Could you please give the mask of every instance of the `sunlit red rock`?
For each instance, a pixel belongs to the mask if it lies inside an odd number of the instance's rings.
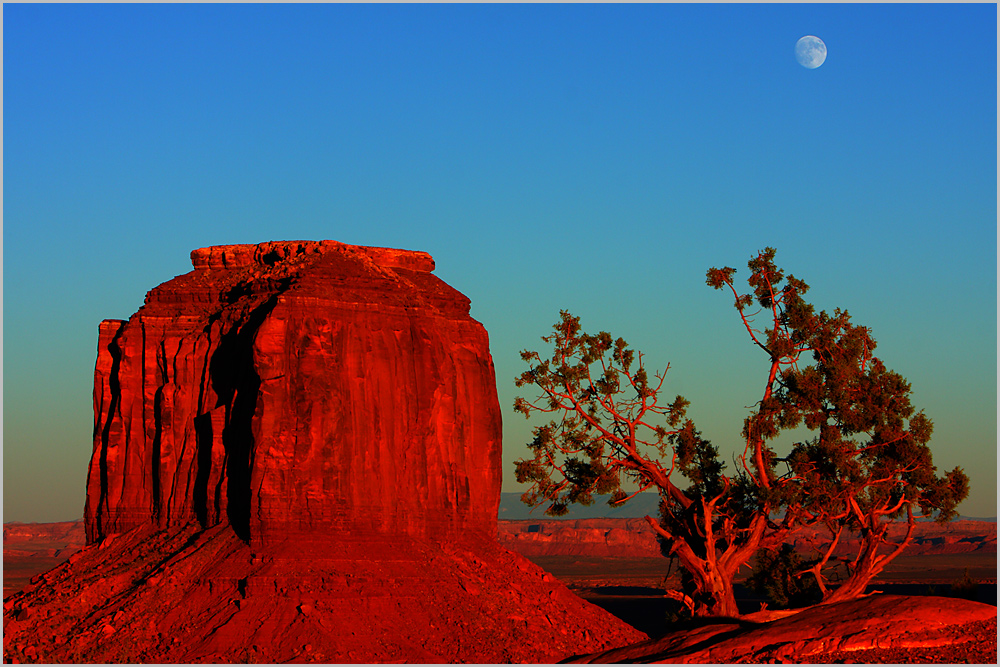
[[[27,590],[4,601],[4,659],[24,661],[32,653],[41,662],[266,663],[305,662],[553,663],[571,655],[597,651],[642,640],[647,637],[597,607],[587,604],[539,567],[485,539],[438,543],[415,538],[386,536],[327,542],[323,549],[254,551],[224,523],[205,530],[193,524],[165,529],[140,528],[87,547],[67,562],[34,580]]]
[[[469,314],[469,300],[433,275],[434,261],[425,253],[353,246],[327,241],[213,247],[192,251],[194,270],[150,290],[144,306],[126,322],[110,320],[101,323],[95,378],[95,447],[90,471],[86,517],[89,541],[151,523],[163,528],[196,520],[206,527],[226,521],[253,544],[344,532],[402,533],[435,537],[471,531],[494,536],[500,479],[500,417],[487,333]]]
[[[469,300],[432,274],[434,262],[426,253],[353,246],[327,241],[213,247],[192,251],[194,270],[150,290],[144,306],[127,321],[107,320],[100,325],[94,394],[95,424],[85,512],[87,547],[4,601],[4,659],[56,662],[552,662],[570,655],[625,645],[646,636],[577,597],[550,575],[496,543],[501,474],[501,422],[487,333],[469,314]]]
[[[996,606],[955,598],[878,595],[839,603],[783,612],[767,611],[670,633],[661,638],[578,658],[572,661],[581,663],[662,662],[693,664],[750,662],[757,663],[793,662],[824,662],[816,658],[836,653],[845,654],[849,661],[865,662],[863,658],[850,659],[851,654],[862,656],[874,649],[906,649],[948,647],[972,639],[962,633],[972,627],[992,640],[992,656],[996,657]]]

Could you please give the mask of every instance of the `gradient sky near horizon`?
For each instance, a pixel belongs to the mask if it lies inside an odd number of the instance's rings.
[[[646,353],[648,369],[671,365],[665,391],[685,395],[698,427],[729,457],[740,447],[741,422],[763,386],[768,360],[749,342],[728,296],[704,286],[705,269],[729,264],[746,276],[746,260],[765,245],[778,248],[777,263],[812,286],[809,296],[819,309],[844,308],[873,331],[881,359],[912,382],[914,403],[935,421],[932,447],[939,470],[964,466],[973,489],[958,511],[967,516],[997,515],[997,86],[996,4],[674,5],[96,5],[6,4],[3,8],[4,161],[3,312],[3,521],[58,521],[82,517],[92,437],[92,381],[99,321],[131,316],[153,286],[190,270],[189,251],[207,245],[318,238],[427,251],[437,260],[437,275],[472,299],[472,313],[489,331],[504,422],[504,490],[517,490],[512,461],[526,454],[531,425],[512,410],[521,349],[538,349],[562,308],[580,316],[585,330],[608,330]],[[809,33],[825,40],[829,56],[815,71],[796,63],[794,44]]]

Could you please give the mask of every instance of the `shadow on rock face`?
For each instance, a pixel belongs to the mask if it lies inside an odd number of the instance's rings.
[[[231,662],[237,660],[340,662],[541,662],[645,639],[644,635],[576,596],[530,562],[501,548],[496,542],[501,473],[502,426],[487,331],[469,315],[469,299],[433,275],[434,261],[425,253],[322,242],[293,241],[205,248],[191,252],[194,270],[150,290],[143,307],[126,322],[102,322],[95,371],[95,429],[85,517],[88,547],[5,602],[5,658],[67,662]]]

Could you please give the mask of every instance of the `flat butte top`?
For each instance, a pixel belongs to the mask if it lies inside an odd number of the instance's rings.
[[[428,314],[458,319],[468,318],[471,300],[432,274],[436,263],[427,252],[351,245],[329,240],[317,241],[275,241],[256,244],[219,245],[196,249],[191,252],[193,271],[162,283],[147,294],[144,307],[137,313],[142,317],[206,316],[234,304],[260,301],[275,296],[314,300],[331,305],[337,304],[371,310],[420,310]]]

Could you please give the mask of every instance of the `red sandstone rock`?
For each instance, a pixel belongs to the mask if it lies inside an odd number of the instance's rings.
[[[205,528],[226,521],[254,544],[345,532],[403,533],[432,537],[472,531],[494,536],[500,479],[501,423],[487,333],[469,314],[469,300],[431,274],[435,264],[427,253],[353,246],[324,241],[210,247],[192,251],[194,270],[150,290],[144,306],[126,322],[110,320],[101,323],[95,377],[95,442],[89,477],[86,517],[88,541],[152,523],[162,528],[198,520]]]
[[[4,602],[4,659],[23,662],[29,641],[44,662],[551,662],[568,655],[636,642],[646,636],[582,600],[537,567],[496,544],[501,472],[501,422],[487,334],[469,315],[469,300],[431,274],[434,261],[425,253],[351,246],[325,241],[213,247],[192,252],[193,270],[148,292],[145,305],[126,322],[107,320],[100,326],[94,390],[95,428],[85,513],[87,547]]]
[[[762,623],[753,614],[727,622],[723,621],[668,634],[662,638],[574,659],[570,662],[614,663],[625,662],[718,663],[792,661],[809,662],[810,656],[836,652],[851,652],[871,649],[933,647],[958,643],[950,628],[981,621],[996,621],[996,606],[952,598],[875,595],[836,604],[812,607],[798,612],[782,612],[777,620]]]
[[[570,655],[596,651],[641,641],[647,637],[595,606],[586,603],[533,564],[487,540],[439,543],[403,536],[379,536],[327,542],[323,551],[296,552],[287,546],[260,556],[224,523],[204,531],[194,524],[179,528],[139,528],[106,544],[85,547],[77,564],[60,564],[37,589],[10,597],[11,609],[4,612],[4,660],[24,660],[24,645],[36,645],[42,662],[225,663],[244,662],[397,663],[401,662],[552,663]]]

